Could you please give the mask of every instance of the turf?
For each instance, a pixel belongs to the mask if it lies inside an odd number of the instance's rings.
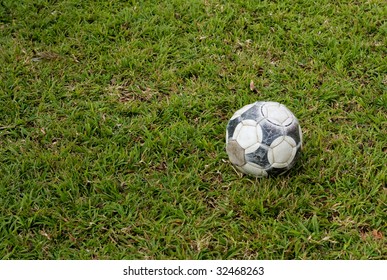
[[[387,139],[387,69],[386,56],[387,30],[385,1],[323,1],[181,0],[150,1],[2,0],[0,7],[0,258],[5,259],[387,259],[387,253]],[[279,177],[256,179],[236,173],[228,160],[225,150],[225,126],[235,110],[258,100],[270,100],[283,103],[295,113],[301,123],[304,140],[303,156],[289,174]]]

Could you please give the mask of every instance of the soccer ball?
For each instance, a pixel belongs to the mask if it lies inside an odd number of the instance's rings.
[[[265,177],[269,175],[276,175],[285,173],[293,166],[299,157],[302,146],[302,132],[298,120],[290,110],[280,103],[264,101],[265,102],[257,102],[247,105],[235,112],[229,121],[226,130],[226,150],[232,164],[241,172],[258,177]]]

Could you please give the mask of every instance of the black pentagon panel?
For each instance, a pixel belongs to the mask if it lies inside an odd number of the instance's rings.
[[[261,115],[263,116],[262,109],[263,105],[267,102],[261,102],[263,101],[259,102],[255,102],[255,105],[258,109]]]
[[[249,119],[257,121],[259,121],[262,117],[261,113],[257,105],[255,103],[254,106],[253,106],[243,113],[241,116],[243,120]]]
[[[228,135],[228,139],[232,138],[235,130],[237,126],[242,120],[240,116],[236,118],[229,121],[229,122],[226,129],[227,129]]]
[[[290,126],[286,127],[286,135],[292,137],[295,141],[297,145],[300,143],[301,139],[300,131],[299,130],[299,126],[298,122],[293,122]]]
[[[259,123],[262,129],[262,144],[269,146],[270,146],[273,141],[277,138],[281,136],[284,136],[284,132],[283,128],[279,126],[275,126],[269,122],[266,121],[266,120]]]
[[[260,166],[264,169],[268,168],[270,167],[270,163],[268,159],[268,148],[264,146],[260,146],[258,149],[251,153],[246,154],[245,157],[247,162],[251,162],[256,164]]]

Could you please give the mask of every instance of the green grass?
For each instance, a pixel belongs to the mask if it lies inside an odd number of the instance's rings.
[[[178,0],[152,1],[2,0],[0,7],[0,258],[5,259],[387,259],[387,140],[387,76],[386,47],[387,43],[386,2],[381,0],[359,1],[262,1]],[[283,103],[299,118],[304,134],[304,150],[300,161],[289,174],[275,178],[257,179],[237,174],[229,163],[225,149],[225,126],[235,110],[257,100],[271,100]],[[249,90],[250,81],[254,82],[257,91]]]

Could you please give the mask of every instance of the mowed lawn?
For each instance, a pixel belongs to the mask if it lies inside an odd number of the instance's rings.
[[[336,1],[289,0],[277,1],[163,0],[159,1],[1,0],[0,5],[0,258],[5,259],[387,259],[387,50],[387,4],[384,0]],[[258,100],[270,100],[285,104],[300,119],[304,140],[302,156],[292,171],[283,176],[259,179],[235,173],[225,151],[225,127],[236,109]]]

